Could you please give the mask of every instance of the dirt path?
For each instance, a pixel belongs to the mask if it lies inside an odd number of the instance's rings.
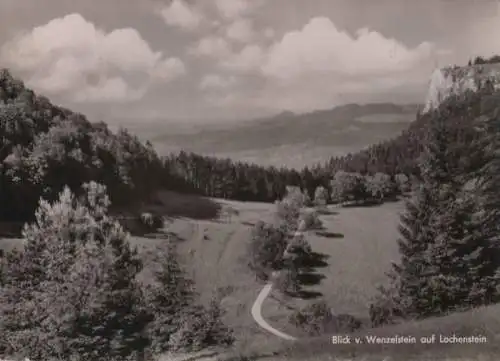
[[[256,323],[262,328],[275,335],[276,336],[286,340],[294,341],[298,339],[295,337],[282,332],[274,328],[265,321],[261,313],[263,301],[267,298],[271,291],[273,285],[271,281],[270,283],[266,284],[260,292],[253,305],[251,311],[252,316]]]

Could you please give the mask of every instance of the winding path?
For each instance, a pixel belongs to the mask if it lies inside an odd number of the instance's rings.
[[[295,341],[297,340],[297,338],[282,332],[276,329],[266,322],[262,316],[262,305],[265,299],[267,298],[271,291],[273,286],[273,281],[279,273],[278,271],[274,271],[271,277],[271,281],[264,286],[257,297],[253,305],[251,310],[251,314],[256,323],[262,328],[278,337],[286,340]],[[302,236],[303,232],[299,230],[295,232],[294,237]],[[301,224],[298,229],[302,229],[305,227]],[[285,256],[287,252],[285,249]]]
[[[251,312],[252,316],[257,324],[262,328],[275,335],[276,336],[286,340],[294,341],[298,339],[297,338],[282,332],[274,328],[264,320],[261,313],[263,301],[267,298],[271,291],[273,286],[272,281],[263,287],[255,301],[252,307]]]

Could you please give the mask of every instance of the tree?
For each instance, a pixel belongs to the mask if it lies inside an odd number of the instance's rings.
[[[434,113],[424,153],[420,161],[420,184],[412,200],[407,201],[406,213],[401,216],[401,238],[398,242],[402,260],[392,268],[399,279],[399,297],[403,305],[404,313],[412,317],[424,317],[472,307],[476,305],[491,303],[493,288],[497,283],[495,274],[498,268],[496,244],[487,241],[482,230],[486,224],[484,216],[474,190],[466,187],[474,176],[474,164],[477,159],[476,148],[470,146],[469,138],[474,136],[475,131],[474,124],[469,119],[468,100],[454,98]],[[489,286],[481,280],[481,276],[493,283]]]
[[[366,182],[366,189],[369,194],[377,201],[382,202],[386,198],[394,195],[395,191],[395,185],[390,176],[383,173],[378,172],[373,176],[367,177]]]
[[[162,246],[158,246],[153,252],[149,252],[152,257],[147,261],[151,265],[153,276],[152,282],[145,287],[146,300],[152,320],[148,327],[148,334],[151,344],[151,351],[157,354],[168,351],[170,347],[169,343],[172,336],[180,327],[179,320],[179,314],[186,308],[190,307],[194,304],[196,297],[193,280],[189,279],[187,275],[180,265],[175,247],[172,242],[169,242]]]
[[[148,308],[152,320],[148,327],[148,333],[151,351],[155,354],[160,354],[169,351],[188,351],[197,350],[209,346],[230,344],[233,340],[232,331],[222,323],[223,311],[220,306],[220,301],[215,294],[207,308],[203,306],[199,302],[193,281],[189,278],[179,262],[174,243],[169,242],[150,253],[153,257],[149,261],[153,269],[153,282],[146,287],[146,296]]]
[[[0,330],[9,335],[7,352],[35,359],[48,359],[54,357],[70,358],[76,356],[91,360],[98,360],[104,357],[111,360],[132,358],[141,353],[147,345],[144,333],[148,320],[144,309],[142,292],[135,278],[143,267],[136,250],[129,246],[128,237],[119,224],[106,214],[110,203],[104,186],[92,182],[84,186],[84,195],[77,200],[67,186],[54,204],[41,199],[34,223],[26,226],[23,232],[25,243],[24,251],[10,254],[7,266],[7,277],[2,288]]]
[[[323,224],[316,210],[306,209],[301,211],[298,222],[299,222],[298,230],[303,231],[311,230],[312,229],[317,230],[322,228]]]
[[[327,210],[328,196],[328,191],[325,187],[321,186],[320,186],[315,189],[314,196],[314,204],[317,209],[319,212],[323,212]]]
[[[409,193],[412,189],[412,187],[410,179],[407,175],[400,173],[399,173],[395,175],[395,181],[400,193],[405,194]]]
[[[338,171],[334,176],[333,180],[331,181],[332,195],[331,197],[333,202],[342,203],[356,201],[365,200],[366,192],[365,186],[364,179],[359,173],[351,173],[343,171]]]
[[[248,263],[248,267],[255,273],[257,278],[263,280],[267,280],[271,274],[272,271],[280,269],[282,265],[283,255],[288,243],[287,239],[288,235],[284,227],[267,224],[263,222],[258,222],[252,230],[250,241],[247,246]]]
[[[307,198],[298,187],[292,187],[288,186],[287,189],[287,194],[282,200],[275,203],[276,207],[276,214],[278,225],[283,225],[287,230],[288,234],[291,234],[297,230],[297,228],[302,209],[304,208],[307,200]]]

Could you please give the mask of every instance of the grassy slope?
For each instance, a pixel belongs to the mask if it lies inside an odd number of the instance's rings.
[[[250,309],[262,285],[256,281],[241,259],[245,251],[245,242],[248,238],[252,224],[259,220],[270,219],[273,209],[271,204],[218,201],[223,208],[230,207],[239,211],[238,215],[203,220],[184,217],[178,214],[167,222],[166,228],[180,240],[179,249],[196,281],[202,297],[206,299],[216,287],[231,287],[231,291],[222,303],[228,311],[226,321],[236,330],[240,343],[238,347],[264,353],[269,350],[280,350],[281,356],[272,357],[273,360],[368,360],[383,360],[383,355],[390,354],[393,360],[409,360],[418,351],[423,351],[424,347],[387,346],[386,350],[356,346],[346,347],[332,346],[327,338],[301,339],[290,348],[290,344],[269,335],[255,324],[250,315]],[[384,273],[392,260],[397,257],[397,250],[395,246],[397,215],[402,208],[401,203],[389,203],[380,207],[332,209],[332,214],[321,216],[327,230],[333,234],[329,238],[309,232],[308,238],[315,251],[328,255],[328,266],[320,270],[326,277],[320,285],[310,288],[321,293],[337,313],[351,313],[361,317],[367,317],[367,302],[375,290],[376,284],[384,280]],[[464,347],[456,346],[451,349],[433,347],[431,360],[444,359],[444,355],[475,353],[479,349],[490,354],[495,351],[493,334],[500,333],[500,307],[491,307],[465,314],[459,314],[440,319],[430,320],[374,330],[370,333],[383,335],[406,334],[418,337],[432,334],[459,332],[466,334],[486,334],[489,339],[489,344]],[[269,298],[265,301],[263,312],[265,318],[276,328],[299,336],[303,336],[288,325],[287,318],[293,308],[311,301],[301,300],[288,300],[285,307],[275,299]],[[192,207],[196,199],[171,193],[165,193],[166,212]],[[140,237],[133,237],[132,242],[144,250],[163,240]],[[13,239],[0,239],[0,248],[10,248],[19,241]],[[417,360],[428,360],[420,355]]]
[[[268,347],[273,350],[279,341],[258,328],[250,315],[250,309],[262,285],[253,276],[246,268],[241,258],[245,256],[245,242],[249,237],[252,225],[259,220],[271,220],[274,205],[261,203],[224,201],[218,201],[224,208],[229,207],[237,210],[240,214],[212,220],[195,220],[188,218],[173,218],[166,227],[181,240],[179,249],[196,280],[199,290],[206,299],[216,287],[231,287],[231,292],[223,301],[225,307],[228,311],[227,322],[236,329],[238,337],[248,341],[246,347],[262,350]],[[401,207],[401,203],[394,203],[375,208],[349,208],[336,210],[332,208],[332,214],[322,216],[326,230],[332,233],[331,237],[319,236],[310,231],[307,237],[316,251],[329,256],[327,260],[328,266],[319,271],[327,277],[318,285],[307,289],[320,292],[337,312],[355,314],[360,317],[368,317],[366,304],[375,291],[376,284],[384,281],[384,273],[397,253],[395,245],[397,214]],[[285,305],[277,293],[265,301],[263,315],[274,327],[300,336],[300,332],[289,325],[287,319],[293,309],[313,301],[309,300],[287,300]],[[136,237],[134,243],[144,245],[160,241]]]

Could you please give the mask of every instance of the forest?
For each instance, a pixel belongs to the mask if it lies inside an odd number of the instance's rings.
[[[326,164],[311,165],[299,170],[283,168],[267,167],[183,152],[162,156],[158,155],[149,143],[143,144],[125,129],[121,129],[115,134],[109,130],[105,123],[91,123],[82,115],[52,104],[47,98],[36,94],[6,70],[0,72],[0,114],[2,145],[0,152],[1,167],[0,182],[0,198],[4,206],[0,212],[0,219],[6,221],[25,221],[32,218],[40,197],[53,201],[66,184],[76,193],[81,184],[93,180],[106,185],[114,206],[125,206],[152,194],[161,187],[173,190],[213,197],[245,201],[273,202],[284,196],[287,185],[298,186],[312,198],[316,187],[323,186],[331,193],[331,183],[336,173],[342,171],[354,174],[351,180],[364,176],[363,183],[367,184],[378,179],[386,179],[383,174],[387,175],[394,184],[403,174],[409,177],[416,171],[415,160],[422,148],[421,139],[428,116],[418,117],[408,130],[395,139],[372,146],[358,153],[332,159]],[[358,192],[356,197],[371,198],[370,185],[364,185],[365,191]]]

